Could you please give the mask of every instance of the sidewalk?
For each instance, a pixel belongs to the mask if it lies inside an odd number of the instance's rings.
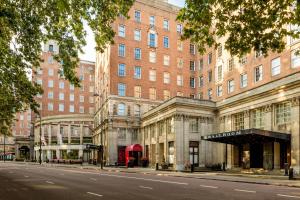
[[[133,168],[111,167],[104,167],[103,171],[116,172],[130,173],[143,174],[147,174],[159,176],[166,176],[177,177],[192,178],[201,179],[222,181],[235,182],[247,183],[256,184],[271,185],[282,186],[295,187],[300,188],[300,180],[288,180],[288,176],[274,175],[258,175],[237,173],[221,172],[196,172],[192,173],[186,172],[164,171],[156,170],[152,168]],[[94,170],[101,171],[100,166],[88,165],[69,165],[61,164],[43,163],[42,166],[51,167],[73,168]],[[36,165],[36,163],[23,163],[13,162],[19,164],[31,164]]]

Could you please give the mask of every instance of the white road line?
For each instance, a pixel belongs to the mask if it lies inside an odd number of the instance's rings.
[[[243,192],[252,193],[256,193],[256,191],[247,190],[235,189],[234,190],[234,191]]]
[[[25,175],[24,176],[25,178],[29,178],[29,176]]]
[[[217,189],[219,187],[214,186],[204,185],[200,185],[200,187],[209,188]]]
[[[142,180],[155,182],[166,183],[173,184],[184,185],[188,185],[188,183],[180,182],[167,181],[155,179],[150,179],[135,177],[123,176],[117,175],[101,174],[99,175],[106,176],[121,178],[126,178],[131,179]]]
[[[289,195],[277,194],[277,196],[291,198],[295,198],[300,199],[300,196],[293,196]]]
[[[46,183],[50,184],[54,184],[54,183],[50,181],[46,181]]]
[[[103,197],[103,195],[98,194],[90,192],[87,192],[87,194],[94,195],[94,196]]]
[[[145,186],[139,186],[139,187],[144,189],[148,189],[152,190],[153,188]]]
[[[91,180],[95,181],[98,180],[94,178],[90,178]]]
[[[63,172],[62,174],[59,175],[64,176]]]

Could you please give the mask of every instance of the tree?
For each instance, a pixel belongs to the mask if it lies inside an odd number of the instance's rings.
[[[79,60],[77,55],[82,52],[82,48],[86,43],[85,38],[86,34],[83,24],[85,20],[95,34],[96,50],[103,51],[108,43],[112,43],[115,34],[111,26],[113,22],[118,15],[126,15],[135,0],[33,0],[0,0],[0,121],[6,121],[5,124],[11,125],[15,113],[30,107],[33,111],[37,112],[38,105],[33,97],[42,91],[41,87],[29,80],[27,73],[39,66],[41,50],[41,44],[49,40],[56,40],[59,46],[59,53],[54,57],[62,66],[61,76],[63,74],[65,78],[78,87],[80,82],[74,70],[77,66]]]
[[[233,55],[241,56],[253,50],[260,51],[265,55],[270,51],[281,52],[285,49],[286,43],[285,37],[289,36],[296,38],[300,38],[300,29],[290,29],[290,27],[297,27],[300,23],[300,1],[290,0],[186,0],[186,5],[180,12],[177,19],[185,24],[184,32],[182,38],[185,39],[190,38],[192,42],[196,43],[199,49],[200,53],[204,53],[207,46],[212,47],[218,47],[218,42],[216,38],[225,37],[225,48]]]

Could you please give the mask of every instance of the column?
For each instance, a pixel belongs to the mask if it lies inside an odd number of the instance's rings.
[[[227,144],[227,169],[231,169],[234,168],[234,147],[233,145]],[[228,115],[226,116],[225,117],[224,131],[226,131],[224,132],[231,131],[232,120],[231,119],[231,115]]]
[[[249,110],[245,110],[247,111],[244,111],[244,129],[249,129],[250,127],[250,117]]]
[[[52,132],[51,134],[52,129],[51,131],[51,125],[49,125],[47,126],[48,130],[48,145],[51,145],[52,141],[52,137],[51,139],[52,136]]]
[[[181,171],[184,170],[184,154],[183,156],[184,148],[184,117],[182,116],[177,116],[177,115],[172,119],[174,120],[175,132],[175,163],[174,161],[175,166],[175,170]]]
[[[292,99],[291,116],[291,167],[294,168],[295,172],[296,173],[300,173],[300,154],[299,150],[300,146],[299,128],[299,116],[300,118],[299,111],[299,98],[294,98]]]
[[[83,124],[80,124],[80,145],[84,144],[83,143]]]
[[[156,142],[156,148],[155,152],[156,156],[155,155],[156,159],[156,163],[160,163],[159,148],[159,132],[158,127],[159,129],[158,124],[158,122],[156,122],[155,125],[155,134],[156,140],[155,138]]]
[[[57,159],[60,159],[61,157],[59,148],[57,148],[56,151],[56,155]]]
[[[52,159],[51,150],[47,150],[47,159],[51,160]]]
[[[60,125],[58,122],[57,127],[57,132],[56,130],[57,138],[57,143],[58,145],[62,145],[63,143],[62,142],[62,138],[60,132]]]
[[[68,144],[71,144],[71,124],[69,124],[68,127]]]
[[[269,131],[273,130],[272,125],[273,124],[272,121],[272,104],[269,104],[265,106],[264,109],[264,129],[267,130],[271,130]]]
[[[274,158],[274,169],[280,169],[280,143],[276,142],[274,142],[274,156],[273,154]]]

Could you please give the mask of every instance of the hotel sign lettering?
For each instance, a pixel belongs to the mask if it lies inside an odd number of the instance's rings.
[[[205,135],[204,139],[208,139],[219,138],[226,137],[235,136],[242,135],[242,133],[240,130],[238,131],[227,132],[215,134],[206,136]]]

